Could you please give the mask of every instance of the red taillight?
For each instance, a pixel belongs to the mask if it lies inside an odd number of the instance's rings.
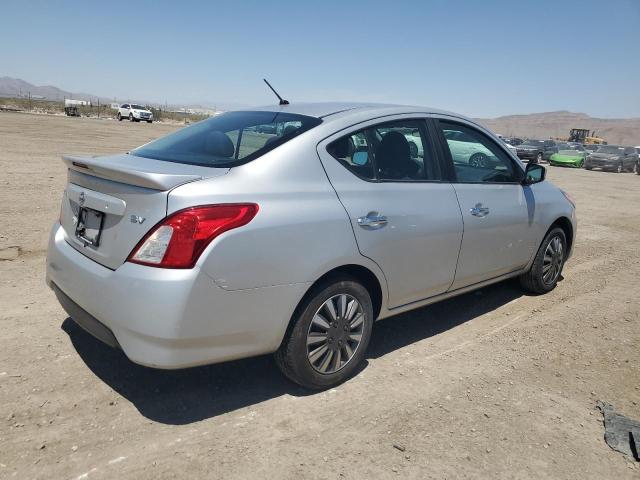
[[[211,241],[224,232],[247,224],[254,218],[258,211],[258,204],[222,204],[194,207],[179,211],[169,216],[154,227],[141,241],[129,256],[128,261],[144,265],[165,268],[192,268],[201,254]]]

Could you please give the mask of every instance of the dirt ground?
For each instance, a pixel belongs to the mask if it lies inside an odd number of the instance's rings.
[[[59,156],[63,153],[107,153],[127,150],[177,127],[167,125],[0,113],[0,286],[0,478],[43,479],[277,478],[281,479],[462,478],[640,478],[640,464],[612,451],[603,441],[602,415],[594,408],[597,399],[605,400],[629,417],[640,419],[640,176],[549,167],[549,179],[571,193],[577,200],[580,226],[575,251],[556,290],[544,296],[526,296],[512,281],[377,323],[364,369],[344,385],[322,393],[308,393],[282,378],[269,356],[182,371],[165,372],[139,367],[74,326],[43,282],[47,234],[57,214],[66,174]]]

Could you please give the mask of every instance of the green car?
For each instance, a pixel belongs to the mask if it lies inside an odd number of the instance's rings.
[[[555,153],[550,157],[549,164],[555,166],[565,166],[579,168],[583,166],[587,153],[581,145],[573,144],[558,144],[558,153]]]

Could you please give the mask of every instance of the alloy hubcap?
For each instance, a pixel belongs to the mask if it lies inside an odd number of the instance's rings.
[[[557,279],[561,271],[562,265],[564,259],[563,244],[559,236],[555,236],[550,241],[546,247],[543,262],[543,266],[542,270],[543,276],[543,280],[546,285],[552,285]]]
[[[334,373],[343,368],[354,356],[361,342],[364,328],[365,315],[361,305],[353,296],[346,294],[338,294],[326,300],[314,315],[307,334],[307,353],[310,364],[317,372],[324,374]]]

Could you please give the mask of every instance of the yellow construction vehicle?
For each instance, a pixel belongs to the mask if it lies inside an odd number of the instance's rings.
[[[596,130],[592,131],[585,129],[574,128],[570,130],[570,134],[567,141],[581,143],[586,144],[603,145],[608,143],[602,138],[597,136],[595,131]]]

